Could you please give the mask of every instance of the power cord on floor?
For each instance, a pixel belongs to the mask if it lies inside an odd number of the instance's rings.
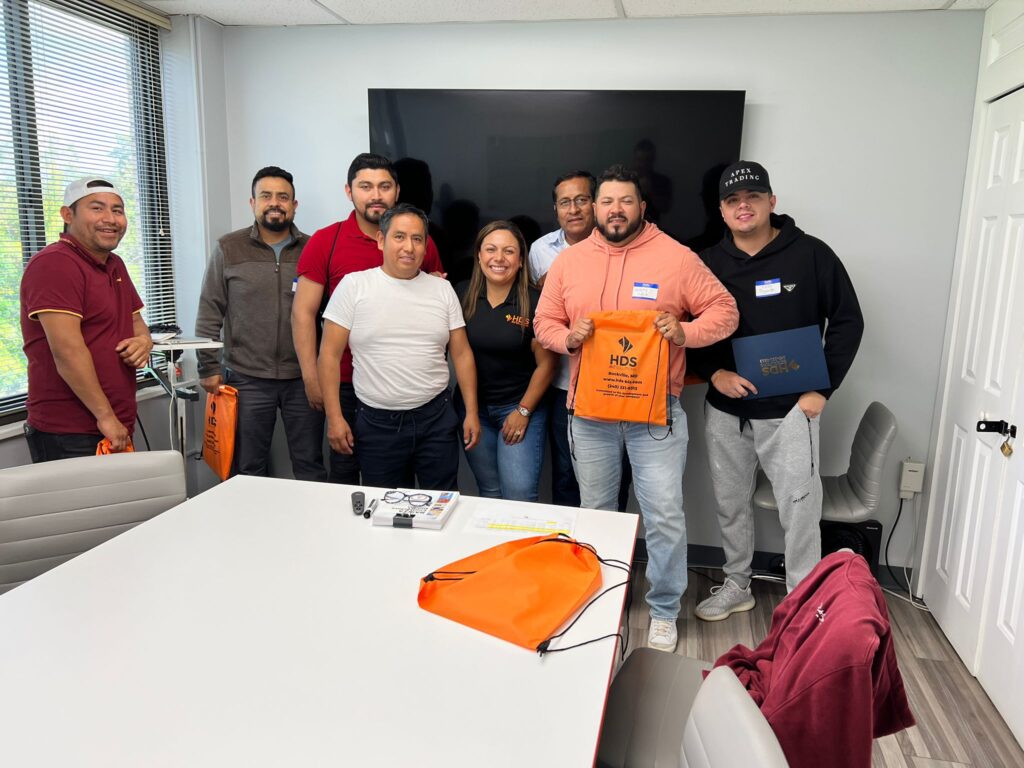
[[[885,567],[893,581],[897,586],[902,588],[903,584],[896,576],[889,564],[889,549],[893,536],[901,518],[904,503],[904,499],[900,498],[897,514],[887,539],[884,554]],[[910,588],[908,582],[906,587],[909,593]]]
[[[912,599],[907,596],[884,587],[881,587],[882,591],[891,596],[910,604],[917,610],[927,613],[931,613],[929,608],[921,601],[915,597]]]
[[[708,574],[694,567],[688,567],[688,571],[701,576],[716,585],[722,585],[725,581],[716,579]]]
[[[753,573],[750,579],[762,581],[785,584],[785,577],[764,573]],[[702,570],[695,567],[688,567],[689,571],[700,576],[714,584],[719,586],[724,584],[724,580],[717,579]],[[723,569],[707,566],[703,566],[708,570],[721,570]]]
[[[142,434],[144,441],[146,445],[146,451],[152,451],[145,428],[140,415],[136,414],[136,420],[137,424]]]
[[[763,574],[755,573],[751,575],[751,580],[757,580],[761,581],[785,584],[786,582],[786,578],[782,576],[778,576],[769,574]]]
[[[928,609],[923,600],[916,599],[910,588],[910,578],[908,568],[906,563],[914,554],[916,550],[918,531],[918,527],[915,523],[914,528],[914,536],[903,567],[904,576],[908,587],[908,597],[912,605],[920,610],[930,613],[930,609]]]
[[[898,579],[889,564],[889,549],[893,536],[901,518],[904,501],[901,497],[896,517],[886,541],[884,552],[885,567],[894,583],[899,587],[906,590],[906,596],[883,587],[884,592],[908,603],[920,611],[931,613],[923,601],[914,596],[910,582],[909,573],[905,564],[903,568],[905,584]],[[915,525],[914,539],[911,548],[911,554],[916,547],[917,532]]]
[[[911,596],[909,597],[879,585],[883,592],[910,604],[915,608],[923,612],[930,613],[930,609],[920,600]],[[785,577],[761,573],[753,573],[751,576],[751,581],[759,581],[782,584],[786,583]],[[689,571],[702,577],[716,585],[720,585],[724,583],[723,581],[716,579],[698,568],[689,567]],[[722,570],[718,568],[706,567],[710,570]]]

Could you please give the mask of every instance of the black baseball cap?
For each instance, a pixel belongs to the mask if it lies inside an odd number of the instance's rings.
[[[763,166],[755,162],[741,160],[727,167],[723,172],[720,178],[719,189],[719,200],[725,199],[728,195],[741,190],[748,190],[772,194],[768,173]]]

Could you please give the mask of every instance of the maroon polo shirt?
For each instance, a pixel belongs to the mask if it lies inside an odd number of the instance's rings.
[[[297,268],[297,274],[321,285],[327,285],[327,292],[329,297],[345,275],[379,267],[383,265],[383,255],[375,239],[365,235],[359,227],[354,210],[346,220],[321,229],[312,235],[302,251]],[[429,273],[444,271],[438,251],[432,239],[428,236],[424,261],[420,270]],[[341,382],[351,382],[353,370],[351,351],[346,347],[341,360]],[[328,262],[330,271],[328,276]]]
[[[58,241],[47,246],[30,259],[24,270],[20,290],[21,303],[20,316],[24,350],[28,363],[28,423],[38,430],[61,434],[98,434],[95,418],[58,373],[49,344],[38,315],[44,312],[61,312],[80,317],[83,339],[92,356],[99,382],[119,420],[132,433],[136,418],[136,370],[122,361],[115,347],[119,342],[134,335],[133,329],[134,313],[141,311],[143,304],[132,283],[124,262],[112,252],[104,265],[93,258],[69,235],[63,233]]]

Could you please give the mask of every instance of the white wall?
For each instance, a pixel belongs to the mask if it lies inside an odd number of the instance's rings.
[[[173,17],[173,29],[161,38],[165,120],[167,141],[168,189],[172,213],[172,241],[174,245],[178,319],[186,334],[193,334],[202,274],[214,241],[229,228],[231,191],[228,182],[228,152],[224,87],[223,27],[200,17]]]
[[[207,211],[212,236],[249,223],[248,184],[255,169],[271,163],[286,167],[296,175],[300,228],[310,232],[348,213],[343,191],[345,170],[353,155],[368,148],[366,88],[743,89],[748,93],[742,156],[765,163],[771,173],[781,212],[792,214],[801,228],[827,241],[843,259],[859,292],[868,327],[856,364],[823,416],[822,462],[825,473],[844,472],[855,427],[868,402],[879,398],[895,412],[901,426],[891,461],[883,522],[889,525],[896,509],[897,458],[927,455],[968,147],[983,18],[981,13],[921,12],[897,14],[520,24],[280,28],[223,28],[195,45],[204,84],[205,191],[230,194],[230,221],[223,221],[223,199],[210,198]],[[690,417],[691,449],[686,482],[690,543],[718,545],[700,436],[702,387],[683,398]],[[194,308],[202,271],[196,256],[210,245],[193,238],[176,240],[181,308]],[[762,524],[758,548],[782,550],[778,523]],[[893,562],[902,563],[912,527],[902,522],[893,547]],[[212,107],[220,92],[214,73],[223,68],[224,115]]]

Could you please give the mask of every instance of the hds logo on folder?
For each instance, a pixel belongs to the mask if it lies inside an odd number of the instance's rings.
[[[732,344],[737,373],[753,383],[759,393],[755,395],[749,395],[746,399],[753,399],[827,389],[831,386],[825,361],[820,330],[817,324],[800,328],[733,339]]]

